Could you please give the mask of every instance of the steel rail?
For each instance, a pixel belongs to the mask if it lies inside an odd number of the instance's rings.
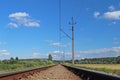
[[[84,80],[120,80],[120,76],[108,74],[103,72],[95,71],[86,69],[73,67],[69,66],[63,65],[65,67],[69,70],[76,74],[77,75]]]
[[[56,66],[54,65],[52,66],[43,67],[39,68],[33,69],[21,71],[8,73],[2,74],[0,74],[0,80],[19,80],[23,78],[27,78],[28,76],[33,75],[33,74],[47,69],[51,67]]]

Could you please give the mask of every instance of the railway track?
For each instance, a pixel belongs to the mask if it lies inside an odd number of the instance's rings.
[[[63,65],[53,65],[55,66],[51,66],[40,68],[28,70],[17,72],[2,74],[0,76],[0,80],[120,80],[120,76],[115,76],[104,73],[99,72],[95,71],[93,71],[85,69],[72,67]]]
[[[36,73],[47,69],[51,67],[56,66],[54,65],[52,66],[50,66],[39,68],[27,70],[15,72],[3,74],[0,74],[0,80],[19,80],[23,78],[25,79],[29,77],[28,76],[32,75]]]
[[[106,73],[95,71],[81,68],[78,68],[62,65],[72,72],[77,75],[81,77],[82,79],[83,80],[120,80],[120,76],[111,75]]]

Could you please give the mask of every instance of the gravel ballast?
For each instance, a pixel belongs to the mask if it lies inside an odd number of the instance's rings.
[[[60,65],[58,65],[53,67],[52,67],[46,70],[42,71],[38,73],[36,73],[32,76],[28,76],[28,78],[26,79],[20,79],[23,80],[81,80],[78,75],[77,77],[75,74],[68,70],[64,67]]]

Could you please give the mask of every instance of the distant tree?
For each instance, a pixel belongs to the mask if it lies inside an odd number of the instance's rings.
[[[18,61],[19,59],[17,56],[15,60]]]
[[[10,59],[10,64],[14,64],[18,62],[18,58],[16,56],[15,60],[12,56]]]
[[[52,62],[52,55],[50,53],[48,56],[48,60],[51,60]]]
[[[14,62],[14,58],[12,56],[10,59],[10,64],[13,64]]]
[[[14,59],[15,58],[11,57],[10,60],[13,61]]]
[[[75,63],[78,64],[79,62],[79,60],[75,60]]]
[[[85,64],[89,64],[87,63],[92,64],[120,64],[120,57],[105,57],[103,58],[94,58],[84,59],[80,60],[80,63]]]

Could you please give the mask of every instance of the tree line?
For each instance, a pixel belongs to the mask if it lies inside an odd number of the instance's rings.
[[[112,57],[100,58],[88,58],[79,60],[75,60],[75,63],[78,64],[120,64],[120,56],[116,57]]]
[[[47,60],[52,61],[52,55],[50,53],[48,56],[48,59],[20,59],[17,57],[13,58],[12,56],[10,59],[0,60],[0,64],[3,64],[1,63],[6,64],[15,64],[20,62],[21,61],[36,61],[45,60],[46,61]]]

